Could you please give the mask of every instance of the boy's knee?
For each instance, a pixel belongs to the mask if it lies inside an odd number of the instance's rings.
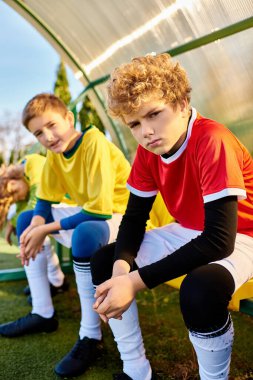
[[[115,243],[113,243],[105,246],[98,250],[91,258],[91,268],[92,280],[94,285],[98,285],[109,279],[112,275],[113,261],[114,257],[114,253]]]
[[[79,225],[75,228],[75,229],[73,233],[72,240],[72,250],[73,258],[82,258],[86,259],[91,257],[92,253],[98,249],[97,242],[97,238],[95,234],[95,230],[94,229],[90,229],[88,223],[84,223]],[[82,225],[87,224],[84,226]]]
[[[186,326],[190,329],[197,330],[195,331],[207,330],[211,328],[219,327],[226,322],[228,313],[227,308],[235,287],[233,278],[229,272],[223,266],[216,264],[210,264],[195,269],[189,274],[186,277],[182,283],[180,291],[180,301],[181,309]]]
[[[84,259],[89,259],[98,249],[107,244],[109,237],[109,229],[108,225],[104,222],[89,221],[80,224],[76,227],[73,233],[72,242],[72,250],[73,258]]]

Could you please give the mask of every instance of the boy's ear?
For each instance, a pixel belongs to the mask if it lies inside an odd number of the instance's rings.
[[[183,113],[183,117],[187,117],[189,116],[188,112],[189,114],[189,105],[187,100],[185,99],[184,98],[180,104],[180,108],[182,113]]]
[[[73,127],[74,129],[74,116],[73,112],[69,111],[68,111],[66,116],[68,121],[69,121],[69,122],[72,128]]]

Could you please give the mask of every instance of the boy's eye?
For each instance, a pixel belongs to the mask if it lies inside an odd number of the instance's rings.
[[[37,137],[41,136],[42,132],[40,131],[36,132],[35,135],[34,133],[35,137]]]
[[[156,112],[152,112],[149,116],[150,119],[151,117],[151,119],[157,116],[161,111],[154,111]]]
[[[132,129],[138,125],[139,125],[139,122],[134,122],[136,123],[133,123],[129,125],[130,129]]]

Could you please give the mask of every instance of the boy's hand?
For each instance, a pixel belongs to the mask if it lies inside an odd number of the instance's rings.
[[[45,224],[45,220],[43,218],[35,216],[32,221],[31,225],[24,231],[20,238],[20,254],[19,256],[21,260],[22,265],[29,265],[30,258],[35,259],[36,255],[42,248],[45,237],[49,234],[54,231],[59,231],[61,228],[60,222],[55,221],[49,224]],[[37,223],[35,225],[34,221]]]
[[[20,257],[22,265],[29,265],[29,261],[32,257],[34,260],[37,254],[42,248],[44,240],[47,234],[47,232],[45,228],[45,224],[40,226],[30,226],[23,232],[27,232],[26,233],[21,242],[21,238],[20,240]]]
[[[114,263],[112,277],[116,277],[121,275],[128,274],[130,269],[130,267],[128,263],[126,261],[122,260],[118,260]],[[106,291],[96,299],[96,307],[97,307],[103,302],[107,295],[108,291]],[[99,314],[101,319],[106,323],[108,322],[108,318],[103,314]],[[122,319],[122,317],[120,314],[118,317],[114,316],[114,318],[118,319]]]
[[[140,290],[146,287],[140,277],[138,272],[136,271],[129,274],[121,275],[110,279],[106,281],[102,284],[97,287],[95,295],[96,301],[93,306],[95,311],[100,314],[101,318],[105,321],[111,318],[121,319],[124,312],[128,309],[136,294],[138,290]]]
[[[6,224],[5,234],[5,238],[8,244],[11,245],[12,245],[12,241],[11,238],[12,234],[16,235],[16,230],[14,226],[8,221],[7,226]]]
[[[34,216],[32,219],[31,223],[23,232],[20,237],[20,246],[24,246],[25,244],[26,237],[33,228],[40,226],[45,224],[45,219],[40,216]]]

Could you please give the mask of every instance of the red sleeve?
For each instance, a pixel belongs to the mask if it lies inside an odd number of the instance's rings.
[[[203,134],[197,147],[196,158],[199,168],[200,183],[201,185],[204,202],[208,202],[228,196],[235,195],[240,199],[246,198],[246,194],[243,176],[243,152],[239,143],[235,137],[231,134],[229,130],[218,124],[214,124],[211,128],[206,128],[206,133]]]
[[[152,174],[152,168],[149,166],[152,165],[152,156],[149,155],[151,154],[139,145],[137,151],[135,158],[127,183],[128,189],[134,194],[138,196],[145,197],[150,197],[155,195],[158,193],[158,189],[156,183]]]

